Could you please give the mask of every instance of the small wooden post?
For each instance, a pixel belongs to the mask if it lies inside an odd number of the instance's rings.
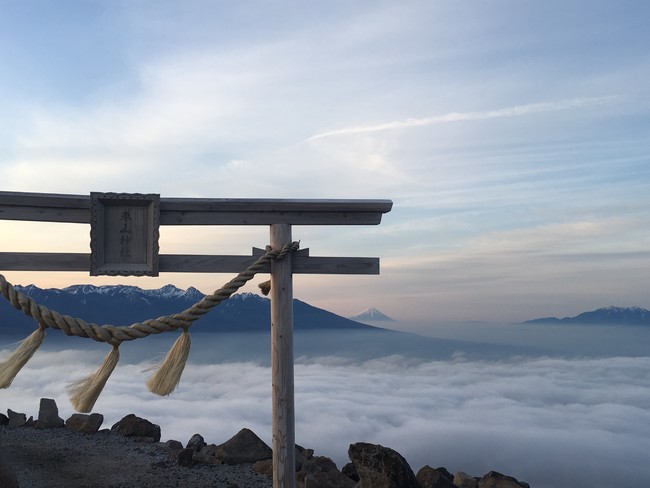
[[[271,263],[271,330],[272,348],[271,352],[272,370],[272,406],[273,424],[272,428],[273,468],[273,488],[295,488],[295,427],[294,404],[294,366],[293,343],[293,297],[292,274],[292,257],[290,253],[282,260]],[[280,250],[283,246],[292,242],[291,224],[271,224],[270,229],[270,244],[273,249]]]

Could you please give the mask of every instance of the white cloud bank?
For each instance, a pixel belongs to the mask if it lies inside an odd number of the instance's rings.
[[[425,464],[481,475],[492,469],[516,476],[538,488],[565,486],[587,487],[643,486],[650,482],[650,468],[646,460],[650,445],[650,358],[609,358],[591,359],[523,358],[498,361],[470,361],[464,360],[416,362],[395,356],[359,363],[338,358],[298,361],[295,372],[297,442],[335,460],[340,468],[347,460],[348,444],[359,441],[378,443],[399,451],[416,471]],[[162,425],[163,440],[173,438],[186,442],[194,432],[202,433],[208,443],[221,443],[243,427],[249,427],[270,444],[271,421],[270,368],[251,362],[233,362],[217,364],[189,364],[179,389],[168,398],[157,398],[145,391],[143,364],[119,364],[95,409],[105,415],[105,428],[131,412]],[[56,352],[40,351],[8,390],[0,390],[0,406],[37,416],[38,397],[56,398],[63,418],[73,413],[64,393],[66,384],[96,367],[102,354],[65,350]]]

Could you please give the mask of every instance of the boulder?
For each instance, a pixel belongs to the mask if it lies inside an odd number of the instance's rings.
[[[350,462],[343,466],[342,470],[341,470],[343,474],[344,474],[351,479],[357,483],[360,479],[356,469],[353,463]]]
[[[176,464],[183,467],[191,467],[194,463],[194,459],[193,459],[195,452],[192,448],[181,448],[176,454]]]
[[[521,488],[524,486],[513,477],[507,476],[495,471],[490,471],[478,481],[478,488]]]
[[[314,453],[314,450],[305,448],[297,444],[295,444],[296,451],[306,460],[308,460],[312,458]]]
[[[9,418],[5,415],[1,413],[0,414],[0,426],[7,425],[9,421]]]
[[[196,452],[200,451],[201,449],[207,445],[207,444],[204,440],[204,439],[201,435],[197,433],[192,436],[188,442],[186,446],[186,448],[192,449]]]
[[[152,439],[153,442],[160,442],[161,431],[159,426],[148,421],[148,420],[138,417],[133,414],[129,414],[123,418],[111,427],[112,431],[126,437],[131,437],[139,440]]]
[[[8,419],[7,426],[11,428],[22,427],[27,421],[26,414],[22,413],[15,412],[10,409],[7,410],[8,415]]]
[[[298,486],[301,488],[322,488],[320,483],[318,481],[313,474],[309,473],[308,473],[301,482]]]
[[[259,474],[265,475],[271,477],[272,477],[273,473],[273,468],[272,459],[268,459],[266,460],[258,461],[252,465],[252,469]]]
[[[305,451],[304,449],[296,447],[295,452],[295,468],[296,472],[302,469],[302,467],[307,460],[303,454]],[[313,457],[313,452],[312,455]]]
[[[296,462],[298,471],[296,478],[299,486],[310,486],[317,482],[320,488],[354,488],[357,483],[339,471],[334,461],[328,457],[322,456],[313,456],[308,460],[304,460],[300,468]]]
[[[273,464],[272,458],[255,462],[252,467],[252,469],[260,474],[267,475],[272,477],[273,471]],[[302,468],[306,461],[306,460],[302,453],[306,451],[306,450],[296,444],[295,465],[296,472],[299,472]]]
[[[416,478],[422,488],[456,488],[453,482],[453,477],[449,474],[447,470],[443,468],[435,469],[427,465],[420,469],[417,474]]]
[[[171,440],[171,439],[165,442],[165,446],[168,450],[173,452],[177,452],[183,449],[183,447],[182,443],[176,440]]]
[[[98,413],[86,414],[79,414],[77,413],[72,415],[66,420],[65,425],[70,429],[76,432],[82,433],[93,434],[97,432],[101,426],[104,419],[103,415]]]
[[[350,458],[356,469],[360,479],[357,485],[358,488],[420,488],[415,475],[406,461],[400,454],[393,450],[380,445],[365,443],[356,443],[350,445],[348,452]]]
[[[24,424],[19,427],[27,427],[34,428],[36,423],[36,422],[33,417],[34,416],[30,416]]]
[[[475,478],[470,476],[463,472],[459,471],[454,475],[454,479],[453,481],[455,485],[459,488],[478,488],[478,482]]]
[[[18,480],[14,471],[10,464],[7,461],[3,447],[0,444],[0,486],[4,488],[19,488]]]
[[[448,479],[453,482],[454,476],[444,467],[439,467],[434,469],[436,469],[436,470]]]
[[[310,459],[302,464],[302,470],[313,473],[319,472],[338,471],[338,469],[334,461],[328,457],[322,456],[315,456]]]
[[[212,455],[224,464],[231,464],[254,463],[261,460],[270,459],[273,457],[272,449],[253,432],[245,427],[226,442],[216,447]]]
[[[314,473],[309,473],[307,477],[313,477],[318,483],[318,488],[355,488],[356,483],[338,470],[326,471]]]
[[[194,453],[194,461],[207,464],[224,464],[221,460],[216,457],[216,453],[218,446],[214,444],[210,444],[203,447],[197,452]]]
[[[35,423],[35,428],[42,429],[61,428],[65,426],[65,423],[63,419],[58,416],[58,408],[54,399],[45,398],[41,398],[40,402],[38,418]]]

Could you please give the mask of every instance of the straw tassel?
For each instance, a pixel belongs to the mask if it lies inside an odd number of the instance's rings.
[[[146,385],[150,392],[162,396],[166,396],[173,392],[178,385],[183,371],[189,355],[191,343],[190,335],[185,328],[171,348],[161,363],[155,368],[156,370],[152,376],[147,381]]]
[[[22,368],[29,360],[37,350],[42,343],[45,337],[45,327],[40,327],[24,339],[12,354],[2,363],[0,363],[0,388],[6,388],[10,386],[15,377]]]
[[[108,379],[115,368],[119,360],[119,350],[117,345],[113,345],[111,350],[104,359],[101,365],[92,373],[86,377],[72,384],[68,387],[71,402],[76,411],[84,413],[91,412],[94,405],[102,391]]]
[[[258,284],[258,286],[264,296],[268,296],[270,292],[271,288],[271,281],[269,280]]]

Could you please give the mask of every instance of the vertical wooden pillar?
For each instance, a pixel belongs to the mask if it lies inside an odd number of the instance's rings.
[[[273,488],[295,488],[295,428],[294,405],[294,365],[293,342],[293,297],[292,274],[292,257],[289,253],[283,260],[271,263],[271,313],[272,369],[273,461]],[[283,246],[292,242],[291,224],[271,224],[270,229],[270,244],[273,249],[280,250]]]

